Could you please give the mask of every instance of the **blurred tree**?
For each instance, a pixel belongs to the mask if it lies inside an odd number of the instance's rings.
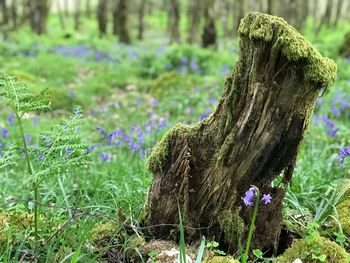
[[[12,0],[11,3],[11,13],[12,29],[15,30],[16,30],[17,26],[17,7],[18,3],[16,3],[16,0]]]
[[[215,12],[215,0],[205,0],[203,4],[204,6],[204,19],[205,19],[203,32],[202,35],[202,46],[204,47],[215,46],[216,44],[216,38],[217,36],[215,24],[215,17],[216,19]]]
[[[60,1],[56,1],[56,6],[59,17],[59,20],[61,28],[64,32],[65,29],[65,23],[63,11],[61,4],[61,2]]]
[[[64,7],[65,15],[68,16],[69,14],[69,0],[64,0]]]
[[[117,0],[114,2],[113,9],[113,33],[117,35],[119,39],[120,42],[125,43],[130,43],[131,41],[128,29],[128,14],[129,16],[128,10],[128,5],[130,0]]]
[[[0,9],[2,17],[1,23],[3,24],[7,24],[8,22],[8,13],[6,4],[6,0],[0,0]]]
[[[86,13],[87,17],[91,17],[91,1],[90,0],[86,0],[86,7],[85,5]]]
[[[101,37],[107,33],[107,0],[100,0],[98,1],[97,10],[97,15],[98,25],[100,36]]]
[[[317,28],[316,29],[316,34],[318,34],[322,27],[325,25],[328,27],[330,26],[331,22],[332,10],[334,3],[334,1],[332,0],[327,0],[327,4],[325,12],[321,19],[321,20]]]
[[[225,38],[229,36],[231,31],[229,28],[229,15],[231,11],[231,1],[229,0],[221,0],[223,1],[219,1],[220,12],[220,16],[222,21],[222,25],[224,37]]]
[[[236,36],[238,32],[238,28],[241,20],[244,16],[247,11],[247,0],[235,0],[234,3],[234,21],[233,25],[234,25],[233,31],[232,31],[234,36]]]
[[[81,23],[80,19],[81,5],[80,0],[75,0],[75,5],[74,22],[74,29],[78,31],[80,28],[80,23]]]
[[[172,43],[174,42],[179,43],[180,41],[180,31],[179,27],[180,23],[180,4],[179,0],[171,0],[169,1],[168,12],[168,24],[170,35],[170,42]]]
[[[266,11],[267,13],[272,15],[273,13],[274,15],[274,1],[272,0],[267,0],[267,9]]]
[[[143,39],[144,25],[144,21],[145,9],[147,4],[147,0],[140,0],[140,2],[138,10],[138,39],[141,40]]]
[[[341,17],[342,10],[344,1],[342,0],[338,0],[336,6],[336,14],[333,25],[335,28],[338,24],[339,20]]]
[[[30,15],[30,22],[33,33],[34,32],[38,34],[43,34],[47,32],[47,20],[49,12],[49,1],[47,0],[30,0],[28,1],[30,10],[29,9]]]
[[[204,1],[198,0],[191,0],[193,1],[189,1],[188,16],[187,14],[188,20],[188,31],[187,42],[191,44],[197,42],[198,42],[198,29],[200,24],[202,11],[202,2]]]

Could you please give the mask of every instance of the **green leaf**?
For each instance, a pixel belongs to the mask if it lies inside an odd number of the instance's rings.
[[[263,252],[259,249],[255,249],[254,248],[253,253],[257,258],[262,259],[263,257]]]

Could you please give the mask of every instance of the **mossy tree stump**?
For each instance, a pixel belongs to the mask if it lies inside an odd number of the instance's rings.
[[[245,233],[250,222],[252,207],[244,207],[241,198],[251,185],[257,185],[262,192],[271,194],[274,200],[269,204],[260,208],[252,246],[264,249],[276,248],[281,228],[283,189],[270,187],[272,179],[283,173],[285,183],[290,181],[299,146],[313,110],[315,102],[321,90],[328,87],[336,78],[336,67],[333,61],[323,57],[293,28],[280,18],[255,12],[247,15],[242,21],[239,29],[240,39],[240,57],[231,76],[226,79],[225,88],[214,113],[202,121],[190,126],[178,124],[167,133],[153,150],[149,158],[148,167],[155,175],[145,205],[143,225],[152,227],[152,235],[156,238],[169,238],[178,223],[178,202],[185,220],[187,240],[193,240],[204,234],[225,244],[230,251],[235,251],[241,238],[245,239]]]

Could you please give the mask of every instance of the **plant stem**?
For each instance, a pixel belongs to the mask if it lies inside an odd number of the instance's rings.
[[[24,132],[21,119],[21,118],[16,111],[15,113],[18,121],[21,135],[24,147],[25,154],[25,158],[27,162],[28,167],[28,171],[31,176],[33,176],[35,172],[33,167],[31,161],[27,145],[25,138]],[[39,196],[38,185],[34,182],[33,181],[34,197],[34,234],[36,241],[38,238],[38,227],[39,209],[38,205],[39,201]]]
[[[249,229],[246,245],[246,249],[244,254],[242,258],[242,263],[246,263],[249,255],[249,252],[252,239],[255,227],[255,223],[257,215],[257,213],[259,205],[260,193],[258,189],[256,189],[255,204],[252,219]]]

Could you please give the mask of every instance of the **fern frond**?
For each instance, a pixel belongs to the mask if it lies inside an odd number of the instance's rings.
[[[38,111],[42,111],[49,110],[49,98],[47,88],[38,94],[31,92],[29,88],[23,83],[17,81],[15,77],[0,75],[0,95],[4,96],[7,99],[8,103],[14,112],[15,112],[20,116],[27,112]]]

